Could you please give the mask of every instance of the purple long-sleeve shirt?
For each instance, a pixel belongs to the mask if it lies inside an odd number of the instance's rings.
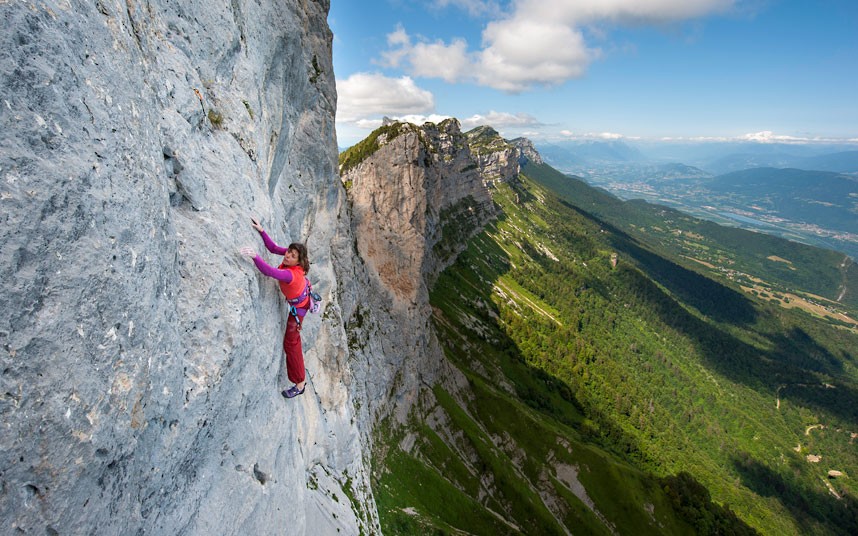
[[[287,252],[288,248],[280,246],[273,241],[267,233],[263,229],[260,234],[267,249],[272,253],[280,255],[283,255]]]
[[[286,288],[295,280],[295,272],[288,268],[284,269],[272,267],[263,259],[257,254],[253,260],[258,270],[266,276],[271,277],[280,281],[281,291],[295,307],[297,316],[302,319],[310,307],[304,305],[311,302],[306,286],[301,294],[297,298],[290,298],[291,291]],[[269,252],[280,255],[285,255],[289,249],[276,244],[263,229],[260,233],[264,243]],[[299,300],[303,297],[299,306],[292,300]]]
[[[293,279],[293,272],[288,269],[280,269],[271,266],[257,254],[253,260],[258,270],[265,275],[287,283],[291,283]],[[280,255],[284,255],[289,249],[276,244],[264,230],[259,232],[264,243],[269,252]]]

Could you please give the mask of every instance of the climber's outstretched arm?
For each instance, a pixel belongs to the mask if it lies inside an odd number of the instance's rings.
[[[252,259],[258,270],[265,275],[286,283],[290,283],[293,279],[293,274],[291,270],[275,268],[269,265],[251,248],[246,247],[241,249],[242,254]]]
[[[269,252],[280,255],[284,255],[288,249],[277,244],[271,239],[267,233],[263,229],[260,233],[264,243]]]
[[[285,248],[275,243],[264,230],[256,218],[251,218],[252,225],[260,234],[262,238],[265,245],[269,252],[280,255],[284,255],[288,248]]]

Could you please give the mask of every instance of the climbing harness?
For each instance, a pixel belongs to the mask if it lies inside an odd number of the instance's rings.
[[[311,313],[318,313],[321,307],[322,297],[317,293],[313,291],[311,283],[307,280],[303,291],[298,297],[291,299],[286,299],[290,306],[289,314],[294,315],[297,322],[297,329],[300,331],[302,327],[302,317],[298,314],[296,306],[305,301],[309,296],[309,304],[306,310]]]

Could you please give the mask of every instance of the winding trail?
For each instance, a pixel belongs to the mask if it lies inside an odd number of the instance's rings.
[[[820,424],[815,424],[817,425],[812,425],[807,427],[805,431],[805,436],[809,436],[811,431],[818,428],[820,429],[824,429],[825,427],[824,425]]]

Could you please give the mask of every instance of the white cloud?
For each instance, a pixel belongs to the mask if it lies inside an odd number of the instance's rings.
[[[558,133],[566,139],[597,140],[609,140],[628,139],[628,137],[622,134],[610,132],[606,132],[592,133],[594,132],[577,134],[569,130],[562,130]]]
[[[772,131],[758,131],[760,132],[747,133],[736,136],[705,136],[683,137],[665,137],[659,138],[660,141],[671,142],[745,142],[768,143],[795,144],[811,144],[815,143],[830,144],[849,144],[858,143],[858,138],[849,139],[845,138],[798,136],[776,134]]]
[[[581,31],[566,25],[554,23],[550,20],[513,19],[489,23],[483,33],[483,42],[488,45],[480,52],[475,74],[478,84],[513,93],[524,91],[539,85],[547,86],[559,84],[569,79],[582,77],[591,59],[599,53],[587,48]]]
[[[761,131],[754,133],[749,133],[739,136],[738,139],[744,141],[752,141],[766,143],[786,143],[800,141],[806,141],[808,140],[791,136],[781,135],[777,135],[770,131]]]
[[[401,116],[393,115],[386,116],[393,120],[406,122],[418,125],[422,125],[427,122],[438,123],[450,118],[450,116],[435,114],[424,115],[420,114],[409,114]],[[380,116],[375,118],[363,118],[350,123],[359,129],[366,130],[374,130],[382,126],[383,120]]]
[[[858,142],[858,139],[851,139],[824,137],[790,136],[792,135],[775,134],[773,131],[761,131],[753,133],[747,133],[732,139],[735,141],[748,141],[762,143],[809,144],[816,143],[853,143]]]
[[[464,39],[454,39],[447,43],[442,41],[413,43],[411,38],[401,26],[388,36],[389,49],[382,54],[382,63],[387,66],[404,68],[413,76],[441,78],[449,82],[471,82],[516,94],[540,86],[553,86],[584,75],[590,63],[600,56],[600,50],[586,44],[582,28],[600,22],[659,24],[696,18],[729,10],[737,0],[559,0],[548,2],[544,0],[513,0],[509,13],[503,13],[497,2],[476,0],[433,0],[436,7],[456,6],[475,14],[498,14],[483,28],[481,50],[471,51]]]
[[[374,62],[386,67],[399,67],[403,60],[406,58],[411,47],[411,42],[410,37],[401,25],[397,25],[396,29],[391,33],[387,35],[387,43],[390,48],[386,51],[382,52],[382,60]]]
[[[540,20],[552,20],[562,23],[573,25],[583,24],[602,20],[624,22],[662,23],[690,19],[727,11],[735,5],[735,0],[563,0],[548,2],[541,0],[517,0],[516,5],[516,14]]]
[[[521,113],[514,114],[506,112],[491,111],[485,115],[476,114],[467,118],[461,119],[461,125],[464,130],[469,130],[478,126],[487,125],[497,129],[507,128],[511,127],[540,126],[541,124],[537,119],[527,114]]]
[[[396,116],[391,119],[411,123],[417,125],[421,125],[427,122],[434,123],[439,123],[450,118],[450,116],[435,114],[426,115],[414,114],[408,114],[410,115]]]
[[[399,45],[410,45],[410,38],[405,30],[401,24],[399,24],[394,32],[387,35],[387,41],[388,45],[394,46]]]
[[[353,122],[354,125],[361,129],[370,130],[374,130],[382,126],[383,120],[382,118],[365,118]]]
[[[408,49],[408,56],[411,66],[410,72],[413,76],[432,78],[441,78],[448,82],[455,82],[466,76],[471,66],[467,50],[467,43],[461,39],[455,39],[448,45],[439,40],[433,43],[419,43]]]
[[[419,88],[410,77],[393,78],[375,73],[356,73],[346,79],[337,82],[338,99],[337,122],[352,122],[379,115],[400,115],[425,113],[434,111],[435,104],[433,94],[426,90]]]
[[[411,37],[400,24],[396,28],[392,33],[387,35],[388,50],[382,52],[380,60],[376,61],[379,65],[389,68],[396,68],[404,65],[409,69],[410,75],[431,78],[441,78],[451,83],[461,79],[470,67],[469,55],[467,51],[467,43],[461,39],[454,39],[449,45],[440,40],[431,43],[425,42],[412,43]]]
[[[448,82],[472,82],[512,93],[518,93],[538,85],[555,85],[582,75],[590,61],[599,51],[586,49],[581,32],[562,25],[529,23],[513,27],[504,21],[489,23],[483,34],[484,41],[492,43],[479,52],[471,53],[464,39],[454,39],[449,44],[442,41],[413,43],[411,38],[400,26],[388,36],[389,49],[382,53],[380,64],[386,67],[404,67],[413,77],[440,78]]]
[[[621,134],[609,132],[602,132],[600,133],[595,133],[590,136],[592,137],[604,140],[613,140],[622,139],[626,137]]]

